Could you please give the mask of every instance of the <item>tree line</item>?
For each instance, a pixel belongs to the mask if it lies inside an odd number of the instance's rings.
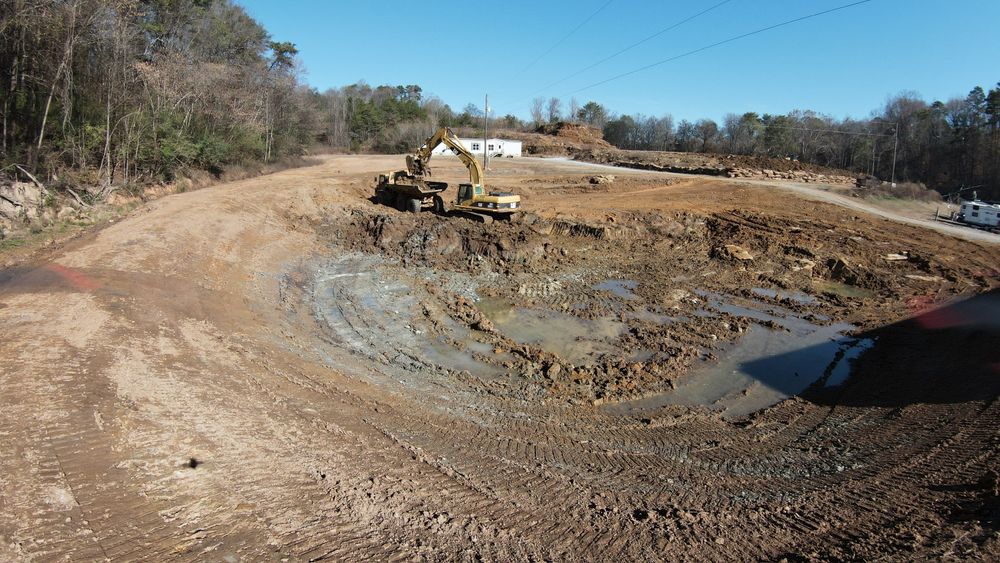
[[[15,163],[52,182],[86,186],[93,195],[105,196],[118,186],[174,179],[177,174],[197,168],[218,174],[229,165],[272,161],[301,154],[317,145],[346,150],[397,152],[413,150],[438,126],[481,127],[482,110],[471,104],[458,113],[434,96],[426,96],[419,85],[368,85],[364,82],[320,92],[303,84],[295,44],[276,40],[234,0],[0,0],[0,166],[9,173]],[[522,127],[520,120],[507,115],[508,127]]]
[[[451,126],[471,135],[482,133],[483,109],[471,102],[458,112],[417,85],[369,85],[363,82],[320,92],[303,84],[295,44],[276,40],[234,0],[0,0],[0,168],[18,164],[44,178],[91,187],[104,196],[117,186],[171,179],[187,169],[201,169],[216,173],[233,164],[267,162],[300,154],[317,145],[352,151],[407,152],[420,144],[437,126]],[[924,182],[944,193],[966,185],[1000,199],[1000,84],[990,91],[977,87],[964,98],[928,103],[912,92],[895,96],[868,119],[838,119],[812,111],[796,111],[781,115],[727,114],[720,124],[710,119],[675,121],[672,116],[615,115],[599,102],[535,98],[526,121],[514,115],[489,116],[489,128],[531,130],[544,123],[565,120],[584,122],[600,129],[607,141],[622,149],[690,151],[783,157],[890,178],[895,159],[896,179]]]
[[[812,111],[795,111],[780,115],[749,113],[724,115],[721,125],[710,119],[675,122],[672,116],[614,115],[597,102],[588,102],[565,115],[543,111],[549,108],[560,108],[558,100],[535,99],[532,121],[539,123],[550,120],[569,119],[587,123],[602,130],[605,140],[622,149],[736,154],[786,158],[871,175],[884,180],[894,177],[900,181],[921,182],[945,194],[967,187],[966,197],[974,189],[982,197],[1000,199],[1000,87],[1000,83],[989,91],[977,86],[964,98],[927,102],[915,93],[903,93],[890,98],[882,108],[865,119],[839,119]]]
[[[227,0],[1,0],[0,9],[0,110],[2,114],[0,153],[5,163],[21,163],[50,177],[77,171],[81,180],[105,187],[153,178],[170,178],[179,168],[194,167],[215,171],[232,162],[269,161],[293,152],[306,141],[308,129],[302,125],[313,118],[298,101],[308,94],[297,80],[296,48],[290,43],[276,41],[240,7]]]

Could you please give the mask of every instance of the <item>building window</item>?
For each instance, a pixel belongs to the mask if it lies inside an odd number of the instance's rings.
[[[472,149],[470,150],[480,150],[480,144],[478,143],[473,143],[472,145]]]
[[[494,146],[493,144],[489,144],[488,146],[488,150],[494,150]]]

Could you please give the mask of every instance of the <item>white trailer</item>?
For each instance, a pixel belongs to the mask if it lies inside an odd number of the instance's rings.
[[[486,139],[478,138],[460,138],[459,140],[466,150],[473,154],[482,155],[485,150],[491,158],[507,157],[512,158],[522,156],[522,145],[521,141],[495,138]],[[431,154],[454,154],[454,151],[443,145],[440,145],[433,150]]]
[[[962,201],[957,219],[962,222],[978,227],[990,229],[995,229],[1000,228],[1000,204],[994,204],[976,200],[972,201]]]

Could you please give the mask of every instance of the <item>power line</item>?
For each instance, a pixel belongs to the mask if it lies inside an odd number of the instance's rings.
[[[608,0],[568,33],[560,39],[547,50],[531,62],[518,73],[518,75],[522,74],[543,58],[549,54],[592,19],[615,0]]]
[[[702,11],[648,36],[643,39],[628,46],[576,72],[554,82],[537,91],[536,94],[575,77],[620,55],[659,36],[701,16],[733,0],[724,0]]]
[[[658,66],[704,51],[729,43],[755,35],[796,23],[873,1],[871,0],[861,0],[833,8],[789,20],[753,31],[736,36],[714,43],[653,63],[611,77],[578,89],[570,94],[579,92]]]

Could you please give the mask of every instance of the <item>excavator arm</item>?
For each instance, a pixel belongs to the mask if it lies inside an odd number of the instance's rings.
[[[442,143],[456,153],[461,161],[469,171],[470,177],[470,183],[476,186],[482,185],[483,175],[483,170],[477,159],[461,143],[459,139],[450,128],[442,127],[433,135],[412,155],[408,155],[406,160],[409,174],[413,176],[431,176],[429,165],[433,150]]]

